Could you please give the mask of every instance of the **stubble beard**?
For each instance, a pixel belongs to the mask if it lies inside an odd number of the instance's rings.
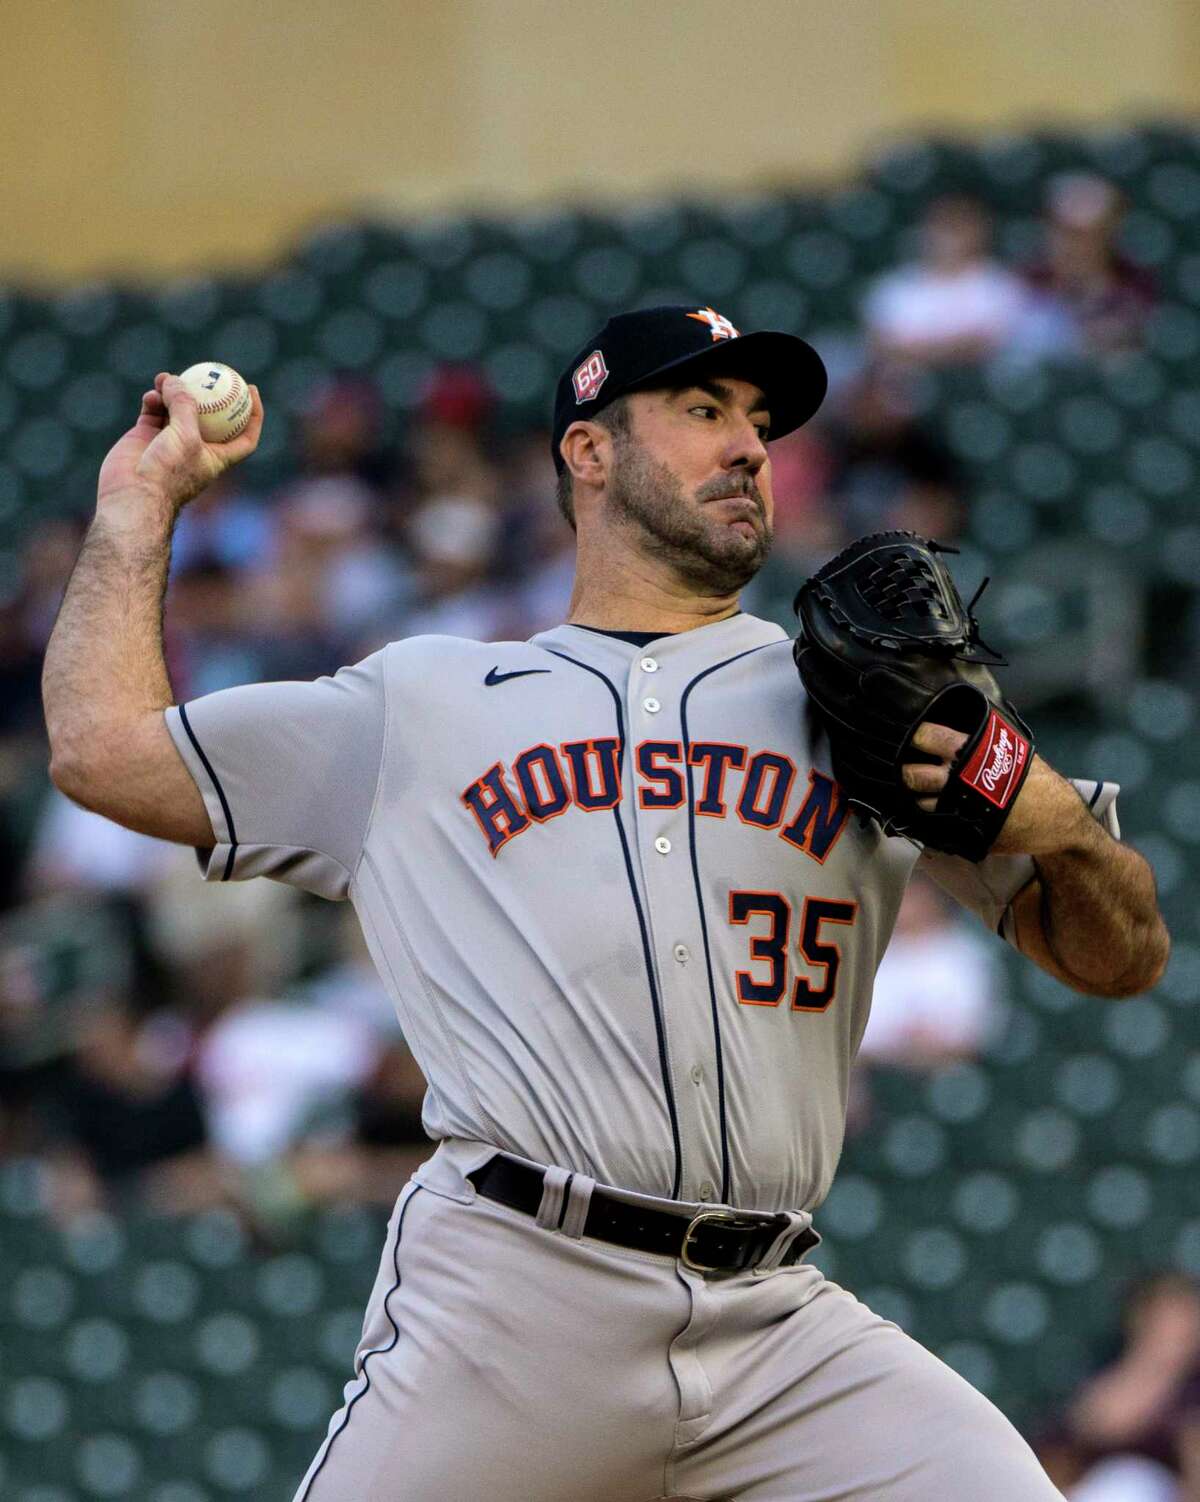
[[[673,470],[628,438],[619,440],[606,503],[611,515],[632,531],[692,587],[716,595],[736,594],[753,578],[765,561],[774,538],[756,487],[749,475],[729,483],[728,488],[746,494],[758,506],[761,528],[750,536],[709,514],[703,489],[690,502]]]

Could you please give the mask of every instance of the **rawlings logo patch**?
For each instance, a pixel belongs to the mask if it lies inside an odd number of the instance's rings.
[[[687,314],[688,318],[708,324],[714,341],[718,341],[740,337],[739,331],[728,318],[716,312],[710,307],[706,307]]]
[[[1030,750],[1030,743],[993,709],[983,734],[969,761],[959,773],[960,779],[1000,809],[1007,808],[1024,771]]]
[[[573,375],[573,382],[577,404],[594,399],[609,375],[608,369],[602,351],[596,349],[577,367]]]

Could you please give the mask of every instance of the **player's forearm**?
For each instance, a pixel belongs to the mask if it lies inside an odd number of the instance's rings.
[[[138,718],[173,703],[162,647],[162,609],[168,572],[174,516],[169,506],[140,495],[126,499],[112,498],[97,511],[72,574],[45,656],[42,687],[54,782],[74,797],[80,795],[94,771],[118,754],[122,735]]]
[[[1035,856],[1040,886],[1041,934],[1056,963],[1077,988],[1097,995],[1128,996],[1149,988],[1160,977],[1169,953],[1169,937],[1157,906],[1155,886],[1150,866],[1137,852],[1115,840],[1086,815],[1079,820],[1075,836],[1056,851]]]

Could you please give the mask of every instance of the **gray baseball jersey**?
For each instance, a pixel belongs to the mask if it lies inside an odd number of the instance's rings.
[[[867,1018],[873,979],[918,851],[852,814],[813,739],[787,636],[778,626],[741,614],[642,646],[585,628],[564,625],[523,643],[486,644],[441,636],[401,640],[327,679],[231,688],[167,712],[172,737],[202,791],[218,843],[201,857],[208,880],[271,876],[330,898],[350,898],[428,1085],[424,1119],[430,1136],[481,1142],[644,1194],[759,1209],[814,1208],[829,1190],[842,1143],[849,1069]],[[930,873],[994,928],[1033,868],[1026,859],[991,859],[980,866],[936,856]],[[1115,788],[1095,787],[1096,813],[1110,807]]]

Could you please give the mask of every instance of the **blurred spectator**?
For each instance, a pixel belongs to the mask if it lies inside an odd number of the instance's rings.
[[[1118,192],[1103,179],[1087,173],[1067,173],[1052,179],[1046,197],[1044,259],[1027,274],[1030,295],[1013,335],[1014,348],[1040,355],[1096,355],[1137,344],[1155,296],[1152,280],[1121,255],[1115,241],[1124,209]]]
[[[135,895],[147,889],[165,870],[172,857],[170,845],[125,828],[72,802],[56,789],[50,788],[43,804],[28,865],[26,882],[28,895],[34,896],[66,890],[78,890]]]
[[[47,754],[40,699],[41,647],[28,629],[22,596],[19,591],[6,599],[0,598],[0,912],[18,899],[23,858],[46,783]]]
[[[43,649],[48,639],[84,536],[85,524],[82,520],[64,518],[33,525],[25,545],[19,607],[21,626],[26,640]]]
[[[193,1209],[221,1198],[219,1169],[209,1152],[200,1101],[189,1067],[187,1030],[164,1015],[141,1020],[127,997],[97,1000],[78,1013],[76,1043],[54,1072],[45,1104],[51,1147],[51,1208],[61,1219],[106,1206],[111,1200],[126,1200],[134,1194],[170,1209]]]
[[[496,577],[495,569],[501,518],[486,502],[466,496],[445,495],[426,502],[414,516],[410,536],[419,571],[422,602],[405,621],[407,634],[444,634],[484,640],[523,639],[529,634],[521,595]]]
[[[774,556],[808,568],[818,566],[849,540],[848,520],[842,507],[829,504],[835,475],[846,459],[845,436],[835,423],[807,424],[771,445],[772,481],[775,501]]]
[[[383,438],[385,408],[375,384],[356,374],[339,374],[317,388],[301,414],[296,445],[302,471],[309,476],[339,475],[355,479],[378,494],[394,483],[398,470],[398,454]]]
[[[495,507],[499,498],[499,476],[496,464],[496,445],[492,424],[497,401],[485,377],[472,367],[446,366],[436,370],[423,392],[410,440],[412,452],[413,477],[418,495],[426,500],[445,495],[464,497]]]
[[[983,206],[968,197],[948,196],[933,201],[919,230],[919,258],[879,278],[868,291],[864,306],[865,329],[876,352],[929,364],[958,363],[982,359],[1002,346],[1015,327],[1025,299],[1021,282],[989,255],[990,228]]]
[[[276,994],[291,984],[301,969],[307,913],[304,904],[314,901],[293,887],[272,880],[207,884],[198,890],[196,862],[192,849],[164,844],[165,860],[142,898],[146,939],[150,952],[170,977],[171,998],[198,1029],[246,997]]]
[[[213,1139],[223,1153],[238,1163],[253,1164],[279,1158],[316,1129],[344,1139],[350,1132],[349,1102],[361,1089],[367,1089],[390,1048],[403,1042],[392,1003],[372,965],[356,914],[349,907],[338,915],[335,958],[315,980],[303,985],[287,985],[293,978],[278,971],[273,979],[286,983],[284,996],[271,996],[269,972],[244,970],[242,994],[231,994],[198,1043],[198,1071]],[[207,953],[215,935],[210,935],[201,952]]]
[[[1067,1413],[1070,1429],[1091,1467],[1073,1497],[1098,1502],[1121,1497],[1175,1497],[1161,1488],[1162,1471],[1181,1479],[1180,1502],[1200,1497],[1200,1290],[1190,1278],[1170,1272],[1155,1275],[1135,1286],[1126,1302],[1122,1320],[1122,1346],[1114,1359],[1083,1385]],[[1118,1494],[1103,1478],[1122,1474],[1129,1489]]]
[[[355,1019],[297,1000],[247,998],[220,1015],[199,1042],[196,1072],[215,1149],[235,1164],[251,1166],[280,1158],[315,1125],[323,1111],[336,1106],[368,1077],[378,1056],[371,1030]]]
[[[176,697],[183,702],[220,689],[264,679],[271,645],[255,618],[255,598],[247,577],[214,555],[193,555],[192,561],[172,575],[164,626],[164,648],[169,675]]]
[[[181,514],[173,537],[171,565],[172,578],[202,564],[214,563],[231,570],[250,572],[260,569],[272,560],[276,546],[276,520],[272,507],[243,488],[239,471],[231,470],[220,477],[191,502]]]
[[[276,629],[292,634],[302,649],[322,651],[326,655],[314,672],[331,672],[350,656],[350,644],[380,618],[400,619],[414,592],[414,577],[408,561],[381,533],[382,513],[379,495],[362,481],[345,475],[304,479],[284,491],[279,499],[282,526],[279,566],[265,583],[270,607],[275,611]],[[303,676],[277,671],[266,676]]]
[[[1166,1468],[1152,1461],[1130,1456],[1121,1456],[1100,1462],[1089,1469],[1082,1479],[1065,1492],[1068,1502],[1189,1502],[1198,1494],[1192,1491],[1181,1492],[1174,1475]]]
[[[196,1073],[215,1150],[238,1171],[252,1214],[273,1216],[319,1200],[357,1198],[391,1204],[404,1178],[433,1150],[420,1122],[426,1084],[403,1039],[392,1004],[370,960],[356,915],[347,907],[338,924],[338,958],[314,980],[279,999],[246,995],[227,1007],[198,1039]]]
[[[843,394],[839,409],[828,426],[830,453],[828,484],[834,510],[847,537],[893,528],[910,529],[948,543],[960,535],[964,521],[960,466],[941,437],[917,414],[911,385],[892,363],[877,361],[868,364]]]
[[[555,493],[555,470],[550,456],[548,431],[537,429],[513,439],[506,448],[502,476],[503,509],[498,536],[499,573],[513,591],[519,609],[512,630],[522,638],[562,622],[568,614],[575,573],[574,535],[558,509]]]
[[[997,1020],[998,978],[990,941],[950,909],[948,902],[929,879],[917,872],[910,883],[902,903],[894,934],[877,972],[871,1010],[857,1058],[861,1061],[929,1071],[978,1054],[991,1036]]]

